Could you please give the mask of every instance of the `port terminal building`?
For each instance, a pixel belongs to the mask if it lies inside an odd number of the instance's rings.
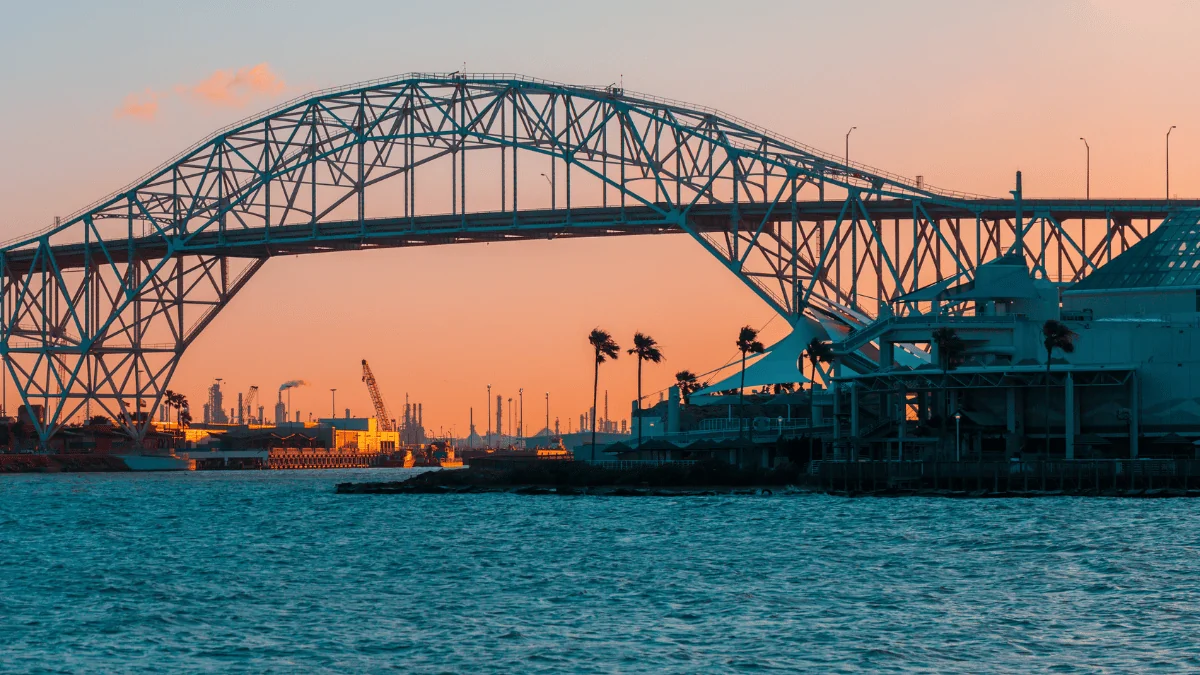
[[[1010,254],[978,267],[973,280],[957,283],[952,278],[897,298],[880,318],[834,343],[838,366],[833,385],[833,458],[914,459],[966,459],[983,456],[1029,457],[1033,452],[1060,459],[1194,455],[1200,428],[1200,210],[1175,215],[1133,247],[1072,285],[1053,284],[1028,267],[1024,255]],[[1072,351],[1046,350],[1044,331],[1049,320],[1068,328]],[[958,343],[955,359],[939,352],[938,330]],[[915,345],[930,345],[928,361],[914,363]]]
[[[849,332],[824,324],[832,354],[827,388],[810,383],[799,368],[808,344],[794,332],[747,368],[747,417],[740,420],[738,397],[727,392],[738,386],[740,372],[692,395],[686,405],[673,389],[666,402],[635,414],[633,436],[641,425],[645,453],[628,440],[618,447],[622,459],[699,458],[687,448],[713,447],[737,437],[753,444],[778,446],[787,439],[807,439],[813,446],[812,460],[961,460],[1195,458],[1200,437],[1200,210],[1187,210],[1173,216],[1139,242],[1074,283],[1054,283],[1019,250],[979,266],[970,280],[963,274],[918,288],[882,307],[878,317]],[[1061,325],[1068,334],[1071,350],[1046,350],[1047,321]],[[799,391],[777,391],[790,383]]]

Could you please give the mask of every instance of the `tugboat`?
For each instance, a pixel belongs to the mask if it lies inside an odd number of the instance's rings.
[[[416,466],[426,467],[459,468],[463,467],[463,461],[456,454],[455,448],[447,441],[436,441],[427,445],[423,445],[418,448],[419,457]]]
[[[382,467],[397,468],[411,468],[415,466],[415,456],[411,449],[403,448],[392,453],[383,455],[380,460],[378,466]]]

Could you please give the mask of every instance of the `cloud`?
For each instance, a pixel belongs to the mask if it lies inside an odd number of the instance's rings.
[[[286,90],[286,84],[265,62],[249,67],[242,67],[235,70],[217,70],[199,82],[191,85],[179,84],[166,91],[160,92],[148,89],[141,93],[129,94],[114,112],[115,118],[128,118],[145,122],[153,121],[157,116],[160,101],[173,95],[180,98],[198,102],[204,105],[227,107],[243,107],[258,98],[278,95]]]
[[[211,105],[241,107],[257,97],[274,95],[283,92],[286,87],[284,81],[275,74],[267,63],[261,63],[248,68],[240,68],[236,71],[218,70],[197,84],[184,89],[191,96]]]
[[[159,107],[158,100],[163,95],[148,89],[142,94],[129,94],[114,112],[114,117],[119,118],[129,117],[140,121],[147,122],[154,121]]]

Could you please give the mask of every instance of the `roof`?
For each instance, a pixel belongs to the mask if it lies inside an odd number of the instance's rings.
[[[799,357],[807,348],[812,333],[805,330],[795,330],[786,337],[766,349],[763,355],[746,367],[744,378],[745,387],[751,387],[787,383],[806,383],[810,381],[799,369]],[[696,393],[702,395],[741,387],[743,382],[741,369],[737,369],[733,374]]]
[[[1133,246],[1071,287],[1069,291],[1089,291],[1145,288],[1200,288],[1200,209],[1189,209],[1170,216],[1155,230]]]

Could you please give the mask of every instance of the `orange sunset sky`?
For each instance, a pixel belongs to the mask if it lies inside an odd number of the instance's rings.
[[[443,3],[222,3],[112,9],[81,2],[7,8],[0,30],[0,82],[7,104],[0,111],[0,239],[37,229],[126,184],[220,126],[310,90],[412,71],[512,72],[570,83],[609,84],[717,108],[839,155],[852,125],[851,158],[902,175],[922,174],[933,185],[996,196],[1008,194],[1014,171],[1023,170],[1027,196],[1083,196],[1085,136],[1092,147],[1092,197],[1162,197],[1164,189],[1164,134],[1171,125],[1171,189],[1181,197],[1200,197],[1200,95],[1197,91],[1199,5],[1181,2],[744,2],[612,2],[586,9],[581,3],[462,1],[453,12]],[[189,396],[196,416],[213,377],[226,378],[227,409],[253,383],[263,388],[269,405],[280,382],[301,378],[313,383],[292,393],[292,409],[326,416],[335,386],[339,411],[370,412],[359,363],[370,360],[394,414],[401,414],[405,394],[424,403],[427,430],[466,433],[469,406],[482,432],[487,384],[506,398],[525,388],[528,431],[542,428],[546,391],[564,428],[590,405],[592,369],[586,335],[595,325],[610,330],[624,348],[638,329],[659,340],[668,360],[645,371],[646,392],[662,390],[680,368],[703,372],[729,361],[740,325],[767,326],[766,339],[780,337],[784,322],[691,240],[683,236],[535,242],[327,254],[273,259],[189,350],[171,386]],[[627,418],[635,387],[635,362],[627,356],[602,368],[601,389],[609,392],[611,418]]]

